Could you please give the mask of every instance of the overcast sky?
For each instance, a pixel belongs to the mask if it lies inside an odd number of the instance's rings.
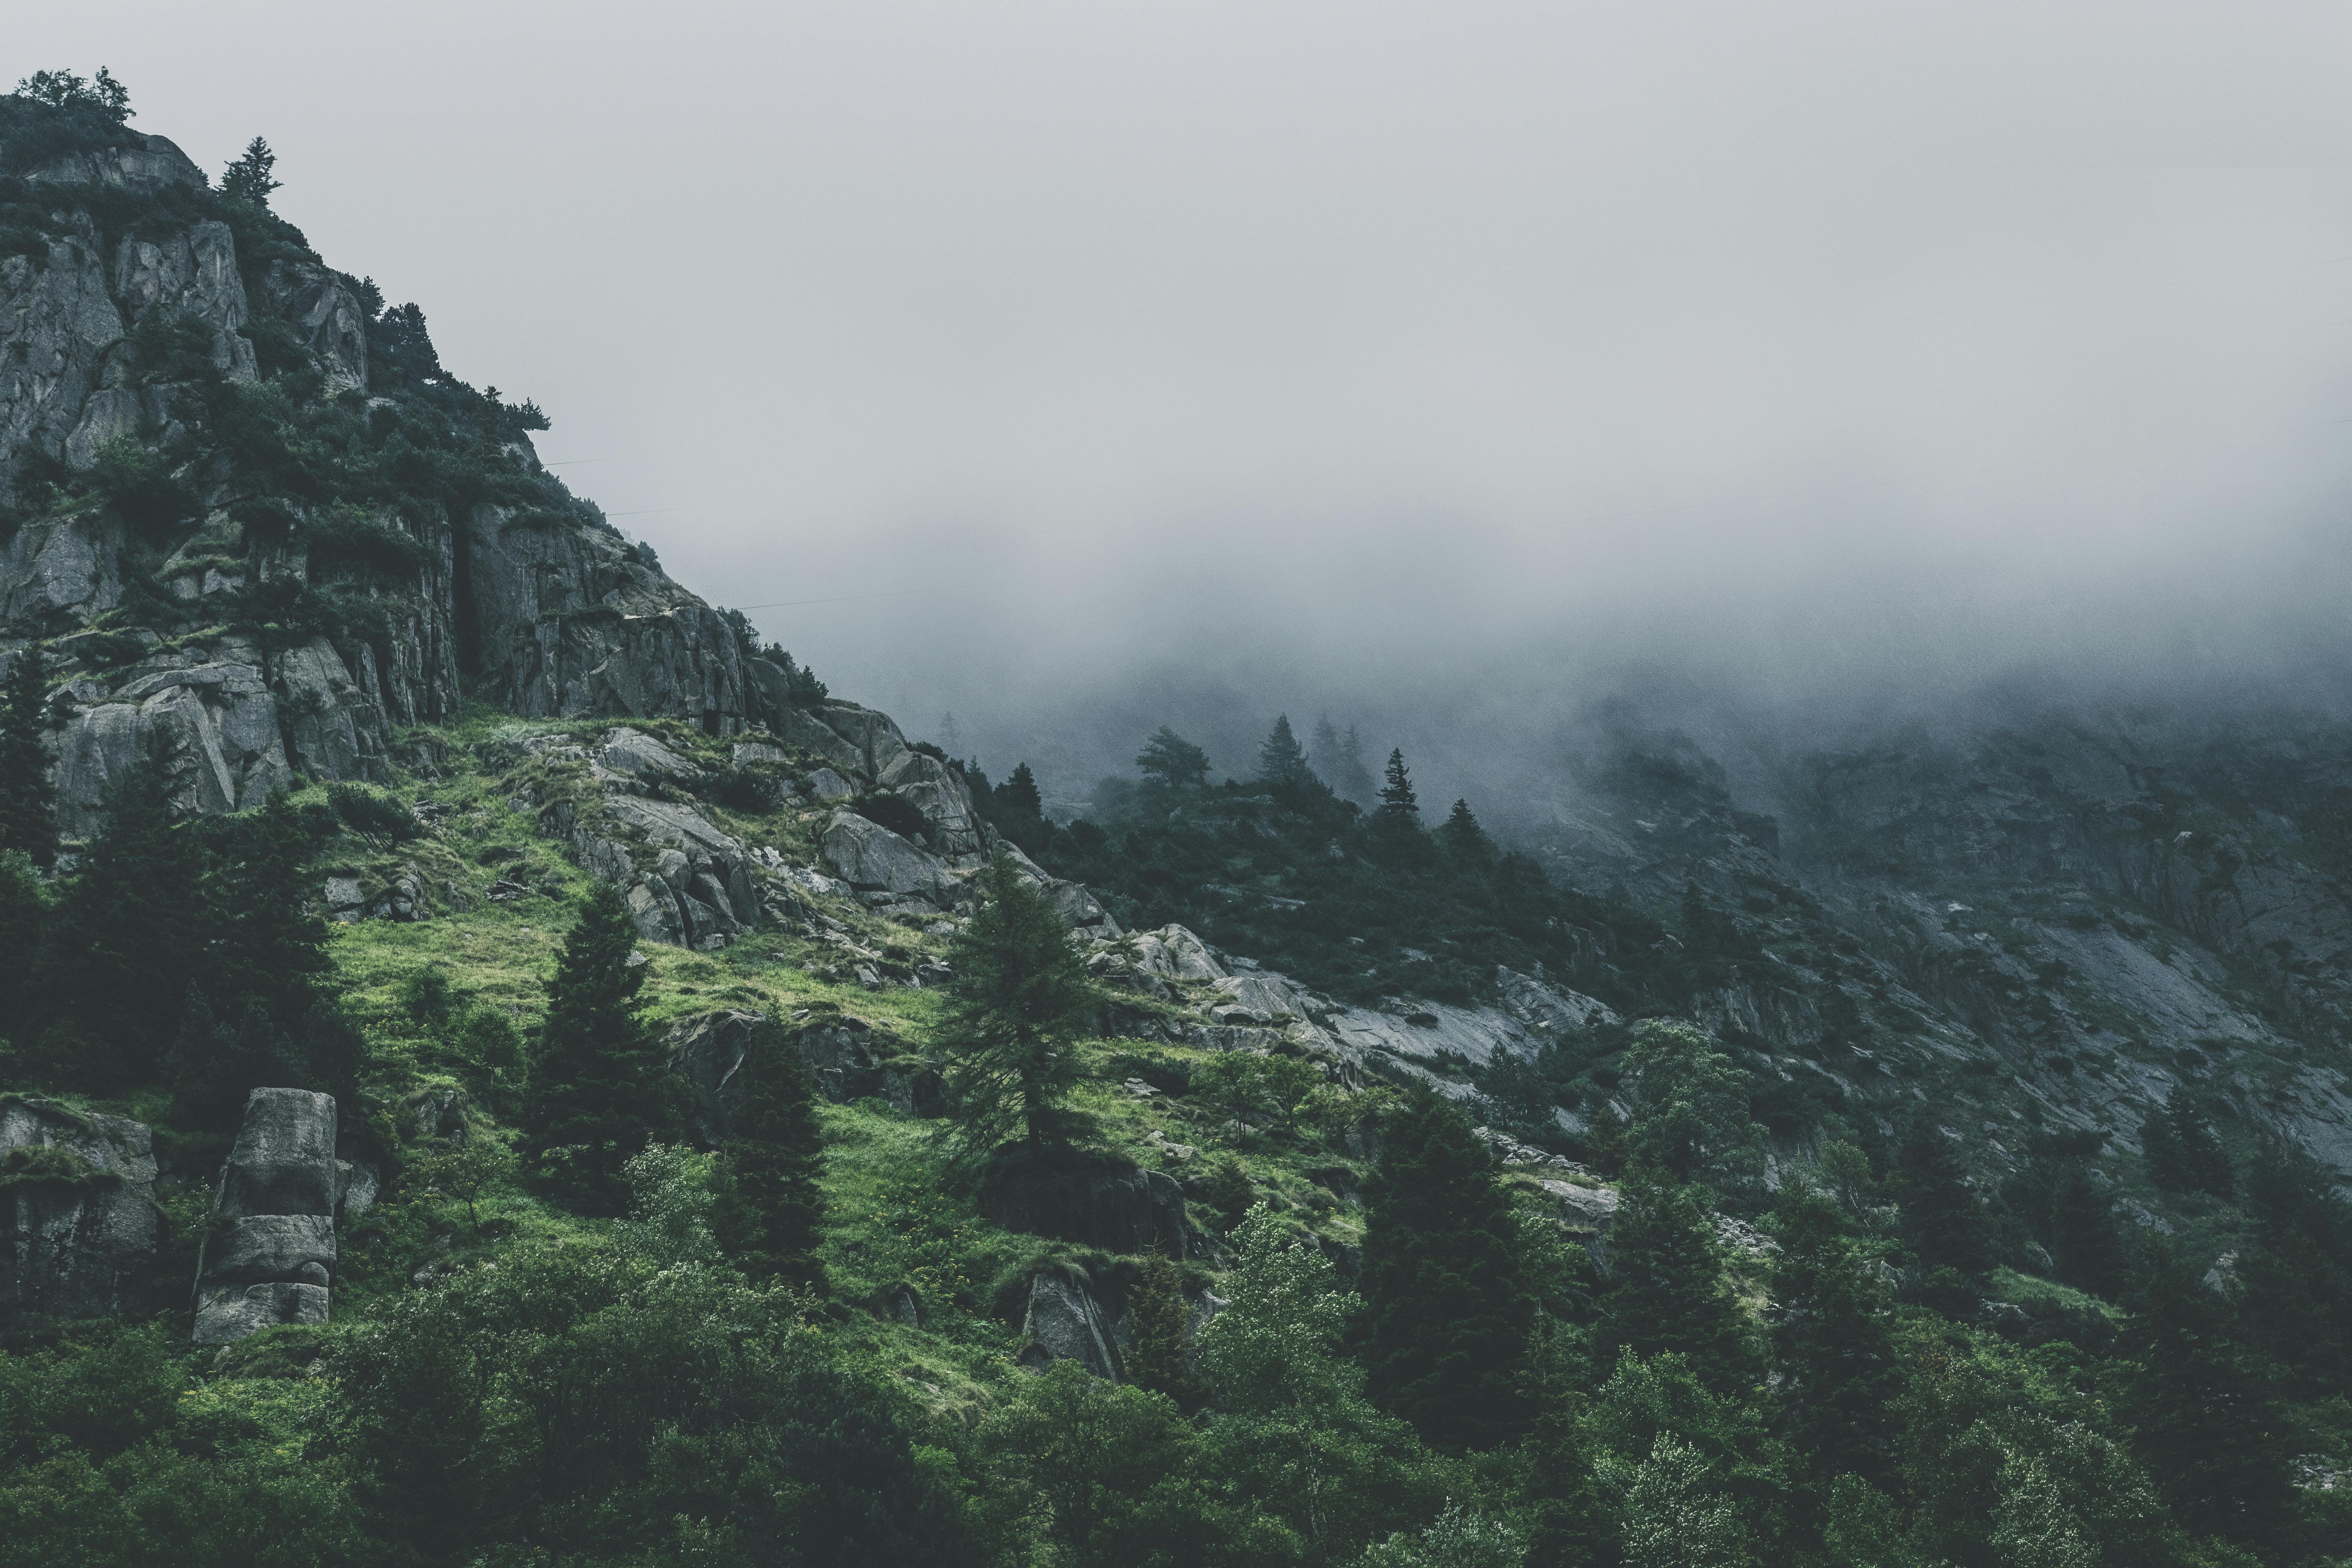
[[[1000,769],[1031,752],[1069,775],[1126,752],[1155,713],[1241,734],[1281,709],[1362,716],[1381,740],[1432,741],[1474,690],[1572,703],[1597,660],[1704,645],[1720,667],[1780,680],[1948,679],[2045,643],[2081,658],[2136,658],[2154,622],[2204,637],[2324,612],[2336,585],[2352,424],[2352,6],[2233,4],[1247,4],[278,5],[112,3],[12,16],[14,69],[112,67],[140,115],[215,172],[257,132],[280,153],[278,206],[330,260],[423,306],[446,364],[549,411],[541,452],[706,597],[729,604],[903,595],[752,612],[763,629],[919,736],[956,710],[961,745]]]

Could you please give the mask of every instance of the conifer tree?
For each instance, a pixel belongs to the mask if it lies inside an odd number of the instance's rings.
[[[1129,1380],[1139,1387],[1166,1395],[1186,1411],[1196,1409],[1203,1394],[1189,1369],[1190,1351],[1186,1336],[1191,1314],[1175,1266],[1166,1258],[1154,1252],[1144,1258],[1132,1300],[1132,1347],[1124,1361]]]
[[[1541,1401],[1527,1441],[1528,1487],[1524,1498],[1528,1525],[1525,1568],[1616,1568],[1620,1548],[1582,1431],[1582,1400],[1563,1391]]]
[[[1494,1176],[1491,1155],[1458,1111],[1426,1085],[1417,1085],[1400,1114],[1384,1129],[1381,1160],[1367,1191],[1370,1207],[1362,1276],[1366,1312],[1363,1357],[1374,1402],[1412,1424],[1433,1445],[1448,1451],[1487,1448],[1522,1430],[1527,1414],[1517,1383],[1535,1312],[1509,1204]]]
[[[2111,1203],[2095,1188],[2080,1160],[2069,1160],[2060,1170],[2053,1188],[2050,1222],[2053,1251],[2062,1280],[2109,1300],[2117,1299],[2126,1279],[2127,1261]]]
[[[1381,803],[1377,813],[1384,819],[1402,824],[1417,824],[1419,810],[1417,799],[1401,749],[1393,749],[1385,770],[1385,782],[1379,793]]]
[[[1992,1267],[1991,1238],[1982,1203],[1971,1186],[1954,1142],[1943,1133],[1929,1114],[1915,1116],[1896,1152],[1890,1181],[1899,1211],[1901,1236],[1906,1247],[1927,1270],[1951,1269],[1964,1280],[1979,1278]]]
[[[1376,797],[1377,792],[1373,778],[1364,760],[1361,739],[1356,726],[1351,723],[1341,741],[1339,763],[1333,787],[1342,797],[1362,805],[1370,805]]]
[[[2181,1259],[2162,1249],[2155,1251],[2136,1298],[2125,1343],[2126,1359],[2137,1373],[2123,1408],[2142,1458],[2184,1530],[2259,1550],[2277,1548],[2295,1512],[2291,1465],[2298,1445],[2264,1375],[2240,1342],[2224,1300],[2208,1289]]]
[[[100,831],[81,854],[78,869],[47,925],[44,988],[52,1012],[38,1055],[45,1072],[63,1084],[93,1089],[119,1088],[151,1077],[176,1030],[180,1007],[197,958],[202,852],[195,837],[178,822],[179,750],[172,731],[159,723],[144,738],[139,758],[106,790]]]
[[[1295,784],[1312,776],[1306,753],[1297,742],[1286,715],[1278,716],[1272,730],[1261,746],[1258,760],[1258,777],[1265,783],[1276,785]]]
[[[1881,1290],[1861,1267],[1839,1227],[1838,1212],[1830,1199],[1799,1180],[1783,1187],[1778,1212],[1781,1248],[1773,1270],[1775,1319],[1771,1333],[1773,1358],[1782,1377],[1781,1405],[1785,1434],[1823,1487],[1843,1473],[1878,1479],[1887,1471],[1895,1427],[1894,1404],[1902,1384],[1885,1320]]]
[[[271,193],[283,186],[273,175],[276,155],[263,137],[256,136],[240,157],[227,165],[222,177],[220,187],[222,195],[266,207]]]
[[[1042,795],[1030,765],[1024,761],[1016,766],[1008,779],[994,791],[995,800],[1005,811],[1029,817],[1043,819]]]
[[[205,965],[206,991],[215,1004],[238,1012],[247,1001],[258,1002],[278,1029],[291,1031],[301,1026],[317,996],[318,981],[332,968],[326,952],[328,925],[316,910],[305,863],[314,845],[310,834],[284,795],[236,822],[225,854],[207,888],[208,919],[216,937],[209,946]]]
[[[522,1119],[528,1166],[541,1190],[584,1215],[616,1215],[626,1211],[630,1195],[622,1167],[649,1142],[673,1134],[678,1120],[676,1093],[664,1055],[642,1018],[638,994],[647,969],[629,963],[638,935],[617,889],[601,881],[584,899],[549,987],[548,1011]]]
[[[1211,763],[1206,752],[1184,739],[1164,724],[1152,734],[1135,761],[1148,781],[1171,790],[1204,789]]]
[[[26,1030],[33,1016],[33,1005],[40,984],[38,964],[42,950],[42,931],[47,917],[47,901],[32,862],[22,851],[0,851],[0,1044],[30,1043]]]
[[[949,960],[957,976],[947,1007],[947,1094],[957,1113],[956,1136],[968,1154],[986,1156],[1017,1132],[1033,1161],[1066,1142],[1069,1128],[1063,1103],[1081,1074],[1074,1046],[1097,1000],[1059,912],[1002,851],[978,879],[983,897],[979,910],[956,939]]]
[[[2150,1180],[2161,1189],[2228,1197],[2234,1194],[2235,1180],[2231,1162],[2203,1107],[2190,1095],[2176,1092],[2166,1106],[2150,1111],[2142,1125],[2143,1157]]]
[[[1474,866],[1486,864],[1494,858],[1494,846],[1465,800],[1457,798],[1446,820],[1438,829],[1438,836],[1454,859],[1465,865]]]
[[[1327,712],[1318,715],[1307,753],[1309,767],[1323,782],[1337,793],[1339,788],[1343,759],[1342,743],[1339,733]]]
[[[28,643],[11,663],[5,689],[0,690],[0,853],[17,850],[43,871],[54,868],[58,852],[57,790],[51,779],[43,721],[48,672],[40,643]]]
[[[1629,1173],[1611,1242],[1611,1289],[1600,1340],[1605,1353],[1629,1349],[1644,1356],[1670,1351],[1688,1358],[1695,1374],[1711,1390],[1727,1398],[1741,1394],[1756,1381],[1757,1357],[1745,1316],[1724,1277],[1722,1258],[1711,1227],[1690,1190],[1636,1173]]]
[[[716,1222],[719,1241],[745,1275],[755,1280],[775,1279],[823,1294],[827,1283],[821,1252],[825,1205],[821,1185],[824,1156],[813,1083],[803,1057],[772,1020],[756,1029],[735,1076],[742,1089],[741,1107],[733,1119],[733,1135],[717,1163],[720,1197]]]

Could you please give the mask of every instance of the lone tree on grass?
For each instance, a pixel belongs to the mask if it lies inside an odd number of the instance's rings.
[[[757,1029],[736,1076],[744,1098],[733,1121],[734,1134],[719,1160],[718,1238],[743,1273],[754,1280],[775,1279],[824,1293],[827,1281],[820,1253],[824,1204],[820,1184],[824,1163],[814,1089],[804,1059],[778,1026],[772,1021]]]
[[[626,1210],[630,1195],[622,1167],[648,1142],[671,1134],[677,1121],[676,1093],[661,1051],[643,1020],[638,994],[646,968],[630,963],[638,935],[615,888],[601,883],[585,898],[550,986],[548,1014],[522,1121],[533,1180],[550,1195],[583,1214],[618,1215]]]
[[[1097,998],[1064,921],[1040,889],[1023,876],[1009,856],[1000,851],[981,876],[982,906],[957,939],[950,960],[958,979],[948,1004],[946,1092],[956,1111],[956,1134],[966,1153],[984,1157],[1017,1135],[1033,1161],[1066,1142],[1067,1119],[1062,1104],[1081,1074],[1075,1047]]]

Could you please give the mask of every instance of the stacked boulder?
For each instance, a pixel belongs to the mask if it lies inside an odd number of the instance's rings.
[[[213,1220],[200,1252],[195,1282],[194,1342],[223,1345],[279,1323],[325,1323],[337,1252],[333,1221],[341,1178],[336,1155],[337,1102],[327,1093],[267,1087],[251,1091],[239,1132],[220,1178]]]

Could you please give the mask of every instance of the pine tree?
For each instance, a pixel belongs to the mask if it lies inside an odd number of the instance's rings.
[[[178,822],[179,752],[173,732],[160,723],[146,735],[139,758],[106,790],[100,831],[81,854],[78,869],[48,923],[44,968],[50,1021],[37,1055],[45,1073],[62,1085],[116,1089],[151,1077],[176,1031],[179,1011],[197,960],[202,854],[196,838]]]
[[[31,642],[12,660],[4,690],[0,690],[0,852],[19,851],[45,872],[55,866],[58,851],[57,791],[51,777],[43,720],[47,681],[47,663],[39,642]]]
[[[2269,1390],[2269,1381],[2239,1342],[2225,1302],[2177,1257],[2158,1251],[2137,1295],[2125,1342],[2125,1361],[2137,1372],[2122,1412],[2133,1429],[2136,1446],[2181,1526],[2191,1535],[2212,1535],[2258,1550],[2276,1547],[2296,1512],[2290,1465],[2298,1447],[2293,1430]]]
[[[2234,1195],[2235,1183],[2231,1163],[2202,1106],[2192,1097],[2175,1095],[2167,1110],[2179,1162],[2183,1190],[2227,1198]]]
[[[2111,1203],[2095,1189],[2080,1160],[2069,1160],[2061,1169],[2053,1188],[2051,1213],[2052,1248],[2062,1280],[2109,1300],[2116,1300],[2126,1279],[2127,1261]]]
[[[1527,1415],[1517,1385],[1534,1315],[1510,1206],[1492,1172],[1492,1157],[1459,1112],[1426,1085],[1417,1085],[1402,1111],[1384,1131],[1381,1163],[1366,1191],[1370,1206],[1362,1276],[1366,1308],[1363,1357],[1374,1402],[1412,1424],[1431,1444],[1450,1452],[1488,1448],[1521,1430]]]
[[[47,901],[32,861],[19,850],[0,851],[0,1045],[10,1046],[30,1042],[24,1031],[33,1015],[33,1004],[41,988],[38,965],[42,952],[42,934],[48,914]]]
[[[1393,749],[1385,769],[1385,784],[1379,793],[1381,803],[1377,812],[1382,818],[1402,824],[1417,824],[1419,810],[1417,800],[1401,749]]]
[[[1464,799],[1457,799],[1447,819],[1437,830],[1439,838],[1456,861],[1469,867],[1490,863],[1495,854],[1493,844]]]
[[[301,817],[282,795],[235,823],[226,851],[207,889],[208,922],[216,935],[208,947],[205,966],[207,994],[226,1010],[240,1011],[247,1001],[258,1002],[278,1028],[290,1032],[301,1026],[317,996],[319,980],[332,969],[326,950],[329,928],[313,905],[313,889],[305,866],[314,842]]]
[[[1346,799],[1368,805],[1376,798],[1377,793],[1373,778],[1364,760],[1361,739],[1356,727],[1351,723],[1341,741],[1336,778],[1332,781],[1335,791]]]
[[[1745,1316],[1724,1277],[1722,1258],[1711,1227],[1690,1190],[1635,1174],[1628,1176],[1610,1247],[1612,1286],[1600,1337],[1605,1353],[1629,1349],[1644,1356],[1670,1351],[1688,1357],[1695,1374],[1714,1392],[1727,1397],[1744,1394],[1758,1374],[1757,1356]]]
[[[1273,785],[1293,784],[1313,776],[1305,753],[1297,740],[1287,717],[1285,713],[1279,716],[1260,749],[1258,760],[1258,775],[1261,781]]]
[[[947,1091],[957,1115],[956,1136],[968,1154],[986,1156],[1017,1131],[1033,1161],[1064,1142],[1068,1130],[1063,1104],[1081,1075],[1075,1046],[1097,998],[1063,920],[1041,890],[1021,874],[1009,856],[1000,852],[978,879],[983,898],[979,910],[956,939],[949,960],[957,978],[947,1006]]]
[[[1203,1394],[1189,1368],[1191,1350],[1186,1339],[1192,1310],[1182,1293],[1181,1279],[1172,1262],[1156,1252],[1145,1256],[1132,1297],[1132,1347],[1124,1360],[1128,1380],[1145,1389],[1166,1395],[1187,1412],[1198,1408]]]
[[[1310,767],[1320,779],[1336,792],[1339,789],[1343,762],[1342,742],[1339,733],[1328,713],[1318,715],[1307,753]]]
[[[742,1104],[733,1119],[733,1136],[717,1163],[721,1195],[716,1225],[721,1244],[747,1277],[824,1292],[827,1283],[821,1252],[825,1208],[821,1182],[824,1163],[814,1088],[803,1057],[772,1020],[755,1031],[735,1076],[742,1090]]]
[[[584,1215],[617,1215],[626,1211],[630,1196],[622,1167],[650,1142],[673,1135],[678,1120],[675,1089],[662,1052],[642,1019],[638,994],[648,967],[630,964],[638,935],[616,889],[601,881],[583,900],[549,987],[548,1011],[522,1119],[528,1164],[541,1190]]]
[[[256,136],[240,157],[227,165],[221,181],[220,190],[224,195],[264,206],[268,205],[270,194],[283,185],[272,176],[277,157],[263,137]]]
[[[1153,733],[1135,761],[1148,782],[1172,790],[1204,789],[1211,763],[1206,752],[1163,724]]]
[[[1774,1361],[1783,1378],[1780,1404],[1785,1434],[1822,1487],[1843,1473],[1878,1478],[1886,1472],[1896,1427],[1893,1405],[1902,1381],[1885,1321],[1882,1292],[1862,1268],[1839,1227],[1838,1211],[1827,1196],[1794,1180],[1783,1188],[1779,1209],[1780,1251],[1774,1267],[1775,1321],[1770,1334]]]
[[[1029,764],[1024,761],[1016,766],[1008,779],[993,792],[996,803],[1005,812],[1033,818],[1043,818],[1042,795]]]
[[[1898,1205],[1902,1239],[1915,1257],[1929,1271],[1950,1269],[1964,1280],[1978,1279],[1992,1268],[1991,1238],[1982,1203],[1971,1186],[1953,1141],[1946,1136],[1929,1115],[1915,1116],[1896,1152],[1890,1182]]]

